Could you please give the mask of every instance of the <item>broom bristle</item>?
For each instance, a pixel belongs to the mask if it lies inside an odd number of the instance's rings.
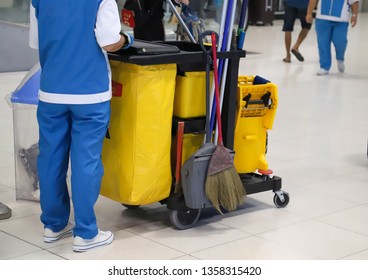
[[[244,203],[244,199],[245,193],[244,187],[236,170],[234,166],[223,171],[219,179],[221,187],[220,197],[219,201],[223,208],[224,208],[228,211],[232,211],[236,210],[238,206]]]
[[[212,175],[207,176],[205,186],[206,195],[207,197],[211,202],[213,206],[219,213],[223,214],[220,208],[219,196],[219,190],[221,190],[222,189],[218,187],[218,180],[216,174]]]
[[[229,168],[215,174],[208,176],[206,180],[206,194],[208,198],[219,213],[223,214],[219,206],[221,206],[228,211],[232,211],[236,210],[238,206],[244,203],[244,198],[246,194],[244,187],[236,170],[234,166]]]

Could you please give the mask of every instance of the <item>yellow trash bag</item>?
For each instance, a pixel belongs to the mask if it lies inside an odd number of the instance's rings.
[[[172,181],[172,176],[170,158],[172,119],[176,72],[176,64],[142,66],[116,61],[110,61],[112,71],[113,89],[113,97],[111,101],[111,116],[109,128],[110,139],[105,139],[103,147],[102,158],[105,172],[102,181],[101,194],[121,203],[131,205],[142,205],[157,202],[168,197],[171,189]]]
[[[237,107],[236,118],[236,122],[234,134],[234,148],[235,152],[234,163],[238,173],[251,173],[257,170],[268,170],[268,163],[266,159],[267,134],[267,130],[272,129],[273,124],[278,104],[278,94],[277,87],[274,83],[260,84],[253,85],[254,76],[238,76],[238,83]]]

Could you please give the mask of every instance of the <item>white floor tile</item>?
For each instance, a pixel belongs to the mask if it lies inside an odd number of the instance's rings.
[[[273,171],[274,175],[278,176],[282,178],[282,184],[284,189],[290,191],[296,187],[303,186],[316,182],[335,178],[338,175],[331,172],[326,172],[326,170],[320,168],[310,167],[307,168],[305,165],[299,164],[299,161],[286,161],[288,162],[277,163],[273,165],[270,165],[270,167]]]
[[[1,230],[10,234],[13,236],[26,241],[40,248],[48,248],[53,247],[57,245],[56,243],[45,243],[43,240],[43,235],[44,229],[40,219],[39,215],[33,215],[25,217],[16,219],[13,218],[4,222],[0,223],[0,230]],[[66,237],[57,242],[60,244],[70,242],[71,237]]]
[[[249,234],[218,223],[202,223],[199,221],[198,225],[190,229],[184,230],[176,230],[172,228],[167,228],[159,229],[149,224],[131,228],[128,230],[143,237],[177,250],[187,254],[192,254],[193,252],[212,247],[249,236]],[[207,233],[211,232],[211,234]]]
[[[14,197],[14,192],[12,192],[11,195],[11,202],[6,202],[9,208],[10,207],[11,208],[13,213],[11,218],[8,220],[4,221],[4,223],[9,221],[11,220],[15,220],[20,219],[25,217],[34,216],[38,217],[38,221],[39,220],[40,214],[40,207],[38,202],[22,200],[15,200]],[[30,226],[33,228],[36,224]],[[0,196],[1,198],[1,194],[0,192]],[[0,227],[1,229],[1,224]]]
[[[350,231],[364,235],[368,237],[368,224],[367,220],[368,206],[359,206],[345,210],[340,211],[327,215],[316,218],[322,222],[332,225],[337,226]]]
[[[175,260],[198,260],[198,258],[188,255],[187,255],[180,257],[172,259]]]
[[[364,251],[354,254],[347,256],[341,259],[346,260],[368,260],[368,250],[364,250]]]
[[[58,256],[45,250],[40,250],[42,251],[39,251],[27,254],[14,258],[11,259],[13,260],[64,260],[64,258]]]
[[[287,247],[255,236],[250,237],[217,246],[216,247],[200,251],[192,254],[192,255],[201,259],[212,260],[230,260],[234,259],[241,260],[312,260],[317,258],[305,253],[300,252],[300,250],[292,249]]]
[[[257,234],[275,229],[298,222],[302,221],[306,219],[305,217],[294,214],[289,211],[282,210],[275,207],[263,209],[248,213],[244,213],[240,215],[234,215],[232,216],[227,214],[220,222],[220,223],[243,231],[252,234]]]
[[[306,187],[315,193],[318,193],[330,196],[332,198],[336,198],[348,201],[359,204],[368,203],[368,184],[363,181],[350,178],[343,176],[333,179],[317,182],[314,184],[310,184]]]
[[[339,259],[351,254],[359,252],[364,249],[368,249],[368,237],[358,234],[333,226],[328,225],[317,221],[310,220],[291,225],[258,235],[260,237],[311,255],[319,259]]]
[[[347,175],[346,176],[346,177],[355,179],[365,181],[363,182],[368,182],[368,172],[364,171],[359,171],[361,172],[353,172]]]
[[[9,234],[4,232],[5,231],[0,230],[0,241],[1,239],[0,248],[0,258],[1,260],[5,260],[14,258],[19,257],[23,255],[38,251],[40,250],[40,248],[27,242],[20,239]]]
[[[323,193],[316,191],[305,191],[295,192],[291,191],[290,202],[286,210],[296,214],[301,215],[305,217],[314,218],[323,215],[350,208],[358,204],[339,198]]]

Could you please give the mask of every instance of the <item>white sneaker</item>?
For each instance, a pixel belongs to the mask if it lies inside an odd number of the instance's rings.
[[[73,250],[76,252],[83,252],[103,246],[109,245],[113,240],[114,234],[110,231],[104,231],[98,230],[98,233],[94,238],[90,239],[84,239],[78,236],[77,235],[74,239]]]
[[[48,228],[45,228],[44,235],[44,242],[49,243],[55,242],[56,241],[63,237],[71,234],[74,227],[74,224],[70,222],[69,221],[67,225],[65,228],[58,232],[55,232]]]
[[[318,76],[324,75],[328,75],[329,73],[329,71],[325,69],[321,68],[320,69],[317,73]]]
[[[340,60],[337,60],[337,67],[340,73],[343,73],[345,70],[345,66],[344,61]]]

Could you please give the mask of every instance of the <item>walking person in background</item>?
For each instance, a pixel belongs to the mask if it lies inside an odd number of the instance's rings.
[[[347,38],[349,24],[349,20],[353,28],[356,25],[358,16],[359,0],[319,0],[317,10],[315,26],[316,30],[318,44],[320,69],[317,73],[317,75],[328,75],[332,64],[331,43],[333,43],[336,53],[337,67],[339,72],[342,73],[345,71],[345,53],[347,46],[348,39]],[[309,3],[306,19],[307,22],[311,23],[313,19],[312,13],[317,5],[317,0],[310,0]]]
[[[82,252],[110,244],[113,240],[113,233],[109,231],[101,231],[97,225],[94,207],[99,195],[103,169],[101,158],[102,147],[110,117],[111,77],[107,51],[115,51],[124,46],[129,47],[132,41],[128,34],[120,34],[121,26],[116,0],[32,0],[30,11],[30,46],[39,50],[41,73],[37,118],[39,126],[39,153],[37,164],[40,186],[41,221],[44,225],[44,241],[50,243],[72,233],[74,237],[73,251]],[[71,162],[71,188],[75,222],[75,226],[69,221],[71,208],[70,197],[66,182],[69,158]]]
[[[302,43],[307,36],[309,31],[311,27],[311,23],[306,23],[306,17],[309,0],[285,0],[284,3],[284,8],[285,10],[283,30],[285,33],[285,40],[286,56],[283,60],[284,62],[289,63],[291,62],[291,52],[299,61],[303,62],[304,58],[300,52],[299,48]],[[300,21],[302,28],[294,45],[291,48],[292,38],[292,32],[294,28],[295,21],[298,17]]]

